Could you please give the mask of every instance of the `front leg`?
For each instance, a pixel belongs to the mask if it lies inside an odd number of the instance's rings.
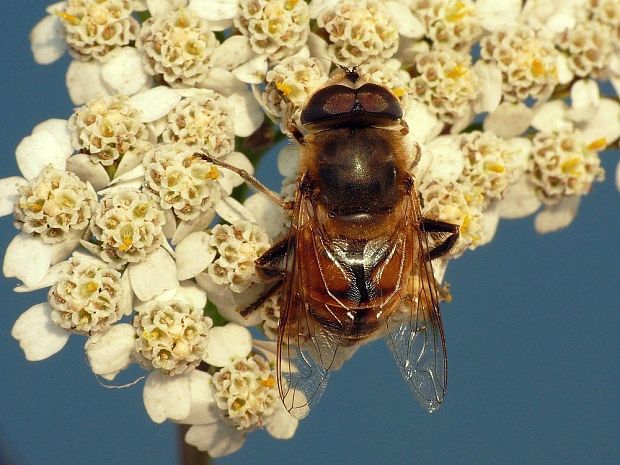
[[[456,242],[459,236],[459,226],[454,224],[426,218],[422,218],[420,222],[420,230],[423,232],[428,233],[435,239],[440,241],[429,251],[429,257],[431,261],[442,256],[449,252]],[[446,238],[445,234],[448,234]]]
[[[237,174],[249,185],[266,196],[281,207],[285,209],[290,208],[286,202],[275,192],[271,190],[263,184],[256,178],[244,170],[221,160],[213,157],[203,152],[195,153],[195,155],[217,166],[230,170]]]
[[[241,310],[240,313],[243,317],[246,317],[258,309],[265,301],[282,288],[286,275],[286,263],[289,249],[295,236],[287,236],[277,242],[268,250],[257,259],[255,261],[256,270],[262,278],[268,281],[273,281],[273,284],[251,304],[247,307]]]

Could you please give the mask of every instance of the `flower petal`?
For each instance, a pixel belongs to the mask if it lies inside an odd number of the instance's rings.
[[[72,138],[72,134],[68,127],[68,120],[56,118],[51,118],[40,123],[35,126],[32,131],[32,135],[40,131],[44,130],[49,132],[57,139],[58,143],[62,148],[64,154],[67,159],[73,152],[73,148],[71,138]]]
[[[95,98],[113,95],[106,86],[101,77],[101,64],[95,60],[89,61],[83,61],[73,60],[68,67],[66,75],[66,84],[72,102],[76,105],[81,105]]]
[[[212,262],[216,254],[216,249],[209,245],[209,241],[210,235],[203,231],[198,231],[190,234],[178,243],[175,249],[177,268],[177,278],[180,280],[186,280],[194,277],[206,269],[208,265]]]
[[[213,66],[229,71],[249,61],[257,55],[253,51],[248,38],[242,35],[233,35],[226,40],[214,50],[211,60]],[[207,1],[212,4],[216,5],[218,2]]]
[[[130,324],[122,323],[111,326],[109,330],[102,334],[94,334],[87,341],[85,345],[86,356],[93,373],[101,376],[108,380],[112,380],[121,371],[125,369],[129,366],[133,359],[136,336],[135,328]]]
[[[413,14],[409,5],[396,1],[385,1],[386,7],[397,26],[398,33],[404,37],[413,38],[420,38],[424,36],[426,32],[426,26]]]
[[[500,103],[502,95],[502,78],[501,71],[498,66],[479,60],[474,67],[474,73],[478,76],[480,89],[484,89],[478,95],[473,104],[475,113],[490,112],[495,111]]]
[[[506,28],[516,21],[521,9],[522,4],[521,0],[506,0],[499,2],[492,0],[477,0],[476,7],[477,16],[480,20],[480,25],[488,31],[498,31]]]
[[[237,93],[242,93],[246,91],[246,84],[237,79],[231,72],[217,67],[211,69],[207,75],[199,82],[199,87],[213,90],[225,96],[228,96]]]
[[[277,402],[277,404],[272,415],[265,418],[264,427],[271,436],[278,439],[290,439],[294,435],[298,425],[298,420],[289,414],[281,402]]]
[[[29,287],[33,287],[42,280],[50,268],[53,252],[52,246],[46,244],[41,240],[25,233],[19,233],[8,245],[4,259],[3,268],[3,272],[6,277],[15,277],[23,282]]]
[[[0,216],[5,216],[13,213],[14,207],[20,196],[17,190],[17,186],[20,185],[27,184],[24,178],[16,176],[5,178],[0,178]]]
[[[155,121],[169,113],[181,99],[181,95],[172,89],[166,86],[159,86],[134,95],[129,99],[129,103],[135,108],[141,112],[140,122],[146,123]]]
[[[260,84],[265,78],[268,68],[268,63],[266,55],[259,55],[235,68],[231,71],[236,78],[245,83],[252,84]]]
[[[264,228],[269,237],[273,240],[279,238],[286,229],[286,224],[290,221],[283,209],[261,193],[257,193],[245,199],[244,206],[251,211],[255,217],[255,223]]]
[[[521,176],[516,182],[509,187],[499,205],[499,212],[500,218],[513,219],[528,216],[537,211],[541,204],[526,176]]]
[[[79,178],[90,183],[96,191],[98,191],[106,187],[109,182],[109,177],[104,167],[99,163],[94,163],[89,155],[84,153],[79,153],[68,158],[66,167],[67,171],[77,174]]]
[[[181,221],[178,225],[172,237],[171,242],[174,245],[178,244],[184,237],[193,232],[202,230],[210,225],[215,217],[215,213],[213,209],[208,211],[200,215],[192,221]]]
[[[135,47],[122,47],[115,52],[113,57],[101,67],[101,77],[103,81],[113,92],[129,96],[138,92],[146,86],[151,79],[143,64],[142,55]]]
[[[59,17],[54,15],[47,15],[34,27],[30,34],[31,48],[35,62],[44,65],[50,64],[58,60],[64,54],[67,49],[67,44],[62,35],[62,27]]]
[[[295,144],[288,144],[282,148],[278,154],[277,163],[278,170],[281,175],[287,177],[296,175],[299,169],[299,147]]]
[[[483,125],[485,130],[491,131],[501,137],[508,138],[519,136],[526,131],[532,121],[533,113],[531,109],[522,103],[516,103],[504,102],[498,106],[496,110],[488,115],[485,119]]]
[[[142,181],[145,171],[145,169],[142,163],[144,156],[140,153],[132,152],[124,154],[121,160],[114,175],[114,181],[116,182],[128,180],[134,180],[138,179]]]
[[[161,247],[148,255],[142,263],[129,264],[128,268],[129,276],[133,291],[138,299],[145,301],[152,298],[166,290],[175,288],[179,285],[176,275],[176,266],[174,261],[166,251]]]
[[[207,295],[205,291],[201,288],[193,281],[187,281],[180,283],[180,286],[176,290],[174,297],[174,299],[183,299],[189,301],[194,308],[202,309],[206,306],[207,302]]]
[[[565,228],[572,222],[576,215],[580,201],[580,196],[570,196],[562,199],[558,204],[551,206],[546,206],[541,212],[536,215],[534,223],[535,229],[537,232],[543,234],[556,231]]]
[[[163,423],[166,419],[177,420],[181,420],[189,415],[191,394],[190,383],[190,377],[186,374],[175,376],[171,376],[165,375],[158,371],[154,371],[149,374],[146,381],[143,392],[143,400],[147,413],[155,423]]]
[[[258,103],[253,96],[251,92],[244,92],[242,93],[233,93],[227,97],[230,107],[234,109],[235,135],[242,137],[246,137],[253,133],[262,123],[264,119],[264,113]]]
[[[211,379],[211,375],[202,371],[194,370],[189,375],[190,379],[191,399],[191,404],[190,411],[187,417],[181,420],[180,423],[187,424],[209,424],[221,420],[221,414],[215,402],[212,383]]]
[[[218,367],[223,367],[235,358],[242,358],[247,356],[252,350],[252,336],[248,329],[235,323],[228,323],[227,325],[214,327],[210,330],[208,334],[206,351],[203,360],[210,365]]]
[[[481,222],[482,230],[480,239],[478,243],[479,246],[484,245],[491,242],[496,232],[500,217],[499,214],[499,201],[494,201],[483,213]]]
[[[427,151],[431,153],[431,163],[424,175],[426,179],[434,179],[449,182],[456,181],[462,172],[464,163],[463,154],[459,146],[454,137],[450,136],[441,136],[432,140],[423,147],[423,151]]]
[[[187,0],[146,0],[147,7],[151,16],[162,16],[173,10],[186,6]]]
[[[59,352],[65,345],[68,340],[70,333],[57,326],[51,319],[51,307],[46,303],[41,303],[31,307],[22,314],[16,321],[11,332],[12,337],[18,340],[27,360],[32,361],[39,361],[47,358]]]
[[[584,124],[579,126],[582,131],[583,138],[589,143],[602,139],[609,143],[616,140],[620,137],[620,104],[613,100],[606,98],[602,98],[595,116]]]
[[[82,237],[87,230],[86,228],[81,231],[70,231],[65,240],[54,244],[52,246],[51,264],[53,265],[66,259],[76,248],[80,243]]]
[[[255,222],[255,217],[251,212],[235,199],[231,197],[227,197],[220,200],[214,207],[215,211],[221,218],[230,223],[238,221],[246,220],[251,222]]]
[[[408,123],[409,131],[407,138],[421,144],[434,138],[440,133],[443,127],[443,123],[435,116],[425,104],[418,102],[412,102],[408,105],[403,117],[403,119]]]
[[[219,21],[233,18],[236,14],[238,9],[238,0],[220,0],[216,1],[210,0],[189,0],[188,10],[192,11],[202,18],[208,21]]]
[[[548,132],[568,130],[572,129],[572,124],[567,119],[567,113],[568,109],[565,103],[561,100],[554,100],[535,107],[531,123],[531,126],[540,131]]]
[[[574,121],[587,121],[592,119],[596,115],[600,102],[600,95],[597,81],[590,79],[580,79],[573,84],[571,88],[571,107],[568,111],[568,117]]]
[[[30,292],[41,289],[49,287],[53,285],[58,282],[59,277],[64,267],[65,263],[61,262],[62,263],[57,263],[51,267],[42,279],[42,280],[35,284],[34,286],[30,287],[24,284],[19,285],[14,288],[14,292],[21,293]]]
[[[29,180],[36,178],[43,168],[50,164],[56,168],[64,170],[66,166],[66,153],[55,135],[47,130],[41,130],[33,134],[22,139],[18,145],[15,154],[17,163],[20,170],[24,177]]]
[[[202,451],[207,451],[211,457],[216,458],[231,454],[239,450],[244,444],[246,437],[245,433],[221,421],[218,421],[213,423],[204,425],[195,425],[190,427],[185,436],[185,442],[191,445]]]

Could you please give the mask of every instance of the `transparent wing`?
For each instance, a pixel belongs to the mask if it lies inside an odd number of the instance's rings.
[[[289,253],[287,257],[287,277],[284,288],[278,339],[278,350],[276,367],[279,391],[284,407],[296,418],[304,418],[308,413],[310,408],[317,403],[325,389],[330,371],[338,365],[346,352],[346,348],[342,348],[331,334],[315,321],[307,296],[307,288],[304,281],[306,260],[313,260],[312,242],[303,241],[303,232],[312,225],[314,218],[311,202],[298,191],[289,241]]]
[[[429,253],[428,237],[419,228],[420,208],[413,192],[406,201],[405,222],[407,226],[403,232],[404,245],[411,260],[406,269],[401,286],[401,303],[388,320],[385,337],[387,345],[393,354],[403,377],[409,385],[420,404],[431,413],[442,404],[447,384],[447,358],[443,326],[439,310],[439,301],[436,282],[433,273]]]

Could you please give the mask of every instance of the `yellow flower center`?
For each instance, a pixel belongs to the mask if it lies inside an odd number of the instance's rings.
[[[461,20],[468,14],[466,6],[463,2],[459,0],[452,5],[446,9],[446,20],[449,22],[456,22]]]
[[[55,14],[61,19],[67,23],[71,24],[72,25],[79,25],[81,20],[77,17],[68,13],[64,12],[56,12]]]
[[[289,85],[281,81],[277,82],[276,83],[276,88],[286,96],[288,96],[293,92],[293,88]]]
[[[468,74],[468,69],[465,67],[459,64],[458,64],[449,70],[448,70],[446,74],[449,78],[454,79],[460,78]]]
[[[607,145],[607,139],[603,137],[595,140],[588,144],[586,148],[589,150],[593,150],[598,151],[604,149]]]

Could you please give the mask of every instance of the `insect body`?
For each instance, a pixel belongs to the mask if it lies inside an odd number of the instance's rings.
[[[301,123],[308,130],[305,135],[292,124],[290,130],[300,144],[300,183],[292,209],[292,222],[289,234],[256,261],[257,270],[274,283],[270,290],[282,289],[281,320],[279,326],[277,364],[278,386],[285,406],[294,416],[303,417],[322,394],[330,371],[339,366],[356,347],[369,340],[383,336],[394,356],[401,373],[421,404],[429,411],[435,410],[443,401],[447,379],[447,362],[444,336],[431,260],[448,251],[458,236],[458,226],[422,218],[413,179],[409,172],[410,159],[403,139],[408,127],[401,121],[402,109],[397,99],[387,88],[362,81],[356,71],[346,69],[344,74],[313,94],[301,113]],[[274,194],[245,173],[246,180],[273,198]]]

